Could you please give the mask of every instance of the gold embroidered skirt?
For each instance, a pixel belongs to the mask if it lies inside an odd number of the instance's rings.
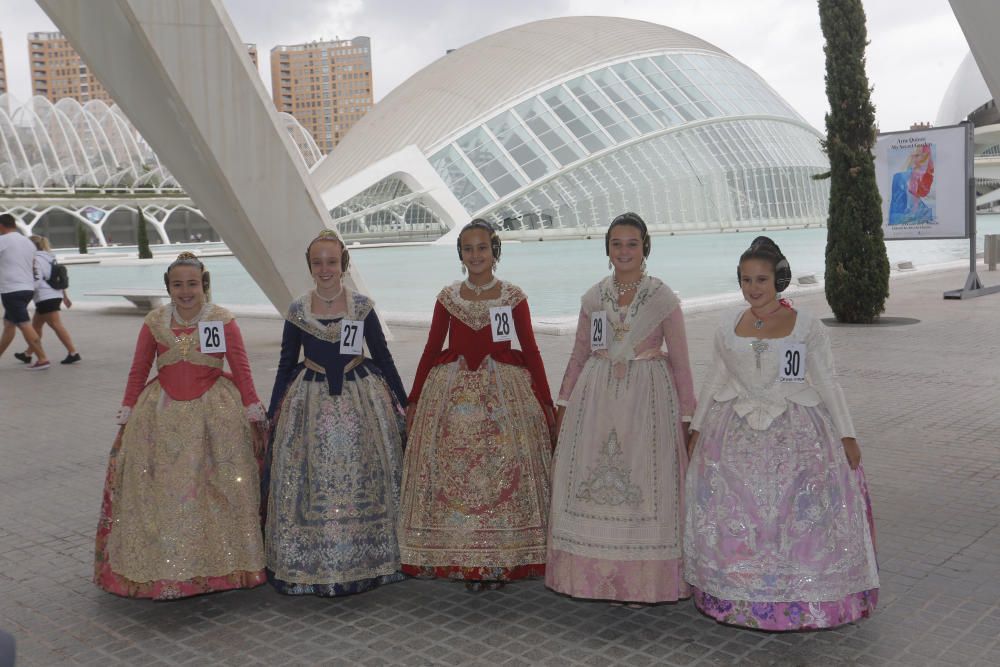
[[[96,571],[97,584],[115,594],[139,597],[169,598],[232,588],[256,586],[263,582],[264,553],[259,518],[259,480],[250,424],[245,416],[238,391],[229,379],[222,377],[200,398],[188,401],[173,401],[155,380],[142,393],[112,452],[98,536]]]
[[[533,394],[528,369],[487,359],[476,371],[466,370],[461,360],[432,369],[421,395],[405,454],[400,531],[400,548],[404,572],[488,579],[507,579],[540,574],[544,563],[549,496],[550,442],[542,408]]]

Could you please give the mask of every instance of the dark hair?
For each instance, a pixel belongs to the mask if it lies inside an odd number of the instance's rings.
[[[308,244],[305,254],[307,265],[311,272],[311,266],[309,254],[314,243],[322,241],[330,241],[338,243],[342,249],[341,262],[341,269],[342,273],[346,273],[350,265],[350,255],[346,246],[337,233],[332,230],[324,230]]]
[[[759,236],[754,239],[749,247],[740,257],[737,269],[738,282],[742,280],[740,268],[744,261],[752,259],[762,260],[768,262],[774,270],[776,292],[783,292],[789,286],[792,277],[789,263],[776,243],[767,236]]]
[[[179,254],[177,258],[169,265],[163,276],[166,288],[169,294],[169,274],[172,269],[179,266],[192,266],[200,269],[203,290],[206,296],[206,300],[210,300],[210,276],[209,272],[205,270],[203,263],[191,252],[186,251]]]
[[[6,213],[0,215],[0,226],[7,228],[16,228],[16,221],[13,215]]]
[[[480,229],[488,232],[492,255],[496,263],[499,262],[501,254],[501,240],[496,230],[492,224],[483,219],[477,218],[465,225],[460,231],[457,238],[457,248],[459,259],[462,260],[462,255],[461,238],[464,233],[471,230]]]
[[[617,226],[624,225],[630,226],[639,230],[642,243],[642,249],[644,258],[649,256],[651,249],[651,241],[646,224],[638,214],[631,212],[626,212],[615,217],[610,224],[606,232],[605,239],[605,244],[606,256],[610,256],[610,238],[612,230]]]

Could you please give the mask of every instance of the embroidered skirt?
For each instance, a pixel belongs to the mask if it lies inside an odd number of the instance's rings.
[[[239,392],[230,380],[221,376],[203,396],[189,401],[173,401],[155,380],[141,394],[126,425],[115,440],[110,456],[96,541],[95,583],[109,592],[128,597],[172,599],[216,591],[257,586],[265,582],[263,549],[258,510],[259,500],[258,462],[254,454],[254,432],[244,414]]]
[[[462,359],[432,368],[420,397],[404,461],[400,546],[404,572],[412,575],[475,580],[510,580],[544,574],[546,531],[549,497],[550,441],[543,411],[531,388],[528,369],[487,359],[476,371],[467,370]]]
[[[677,398],[665,357],[626,362],[623,377],[617,377],[608,358],[590,357],[571,396],[564,415],[553,466],[553,492],[546,586],[573,597],[648,603],[675,601],[691,594],[682,577],[682,516],[681,494],[686,459]]]
[[[330,395],[325,375],[304,370],[292,381],[282,403],[271,448],[270,484],[265,535],[268,577],[280,593],[334,596],[364,592],[378,585],[402,580],[396,531],[398,516],[404,424],[385,382],[378,373],[352,374],[345,379],[341,395]]]
[[[870,500],[862,470],[851,471],[824,407],[804,407],[793,403],[764,430],[754,430],[734,411],[731,401],[714,405],[708,414],[690,466],[686,489],[687,507],[684,575],[695,588],[695,603],[701,611],[721,622],[768,630],[794,630],[833,627],[869,616],[878,602],[878,581]]]

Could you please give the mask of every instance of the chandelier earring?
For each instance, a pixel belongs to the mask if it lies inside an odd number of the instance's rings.
[[[609,257],[608,263],[608,267],[609,271],[612,270],[613,270],[613,266],[612,262]]]
[[[462,263],[461,266],[461,271],[463,275],[465,275],[467,271],[466,267],[464,263]]]
[[[646,258],[644,257],[641,263],[641,265],[640,269],[642,273],[645,273],[647,269],[647,265]]]

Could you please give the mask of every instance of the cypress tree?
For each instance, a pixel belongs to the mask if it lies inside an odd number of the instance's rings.
[[[146,224],[146,220],[141,205],[137,209],[137,235],[138,259],[153,259],[153,254],[150,248]]]
[[[871,323],[883,312],[889,289],[889,265],[882,228],[881,199],[877,189],[872,152],[876,136],[874,107],[871,101],[871,90],[865,70],[866,20],[861,0],[818,0],[821,26],[825,40],[826,72],[826,88],[830,109],[826,117],[827,137],[823,145],[829,158],[831,183],[826,254],[825,290],[828,302],[838,322]]]
[[[84,223],[77,221],[76,229],[77,235],[78,250],[80,254],[88,254],[88,231]]]

